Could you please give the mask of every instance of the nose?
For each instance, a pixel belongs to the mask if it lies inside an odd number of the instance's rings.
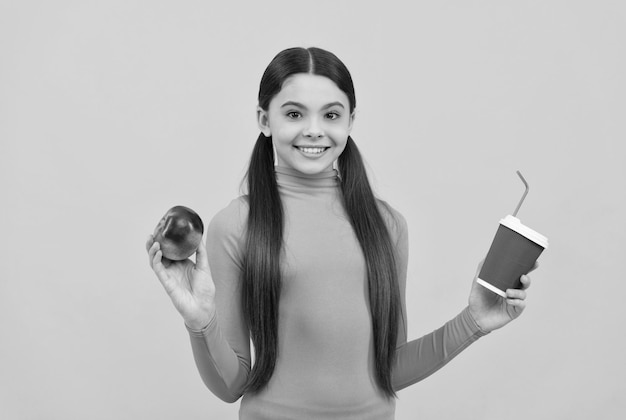
[[[320,138],[324,136],[324,131],[322,127],[317,118],[310,118],[309,123],[303,131],[303,135],[308,138]]]

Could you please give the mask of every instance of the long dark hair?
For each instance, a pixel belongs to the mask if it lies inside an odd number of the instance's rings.
[[[283,236],[283,211],[275,176],[272,140],[261,133],[254,147],[247,174],[249,207],[242,293],[243,309],[255,350],[255,361],[245,391],[255,392],[263,388],[272,376],[278,352],[278,318],[281,287],[280,258]],[[380,389],[389,397],[395,396],[391,381],[391,372],[395,358],[395,351],[400,314],[400,296],[392,241],[378,204],[370,186],[362,158],[352,138],[348,137],[346,146],[338,161],[345,209],[365,257],[367,269],[375,355],[375,378]],[[267,110],[272,99],[281,89],[284,82],[289,76],[299,73],[308,73],[328,77],[348,96],[351,114],[356,106],[354,86],[348,69],[334,54],[319,48],[291,48],[281,52],[270,62],[261,80],[258,99],[260,108]]]

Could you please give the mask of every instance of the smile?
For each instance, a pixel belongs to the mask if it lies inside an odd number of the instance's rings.
[[[321,154],[325,151],[331,147],[304,147],[296,146],[299,150],[305,154],[312,155],[317,155]]]

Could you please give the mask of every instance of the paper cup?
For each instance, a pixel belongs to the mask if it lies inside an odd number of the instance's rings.
[[[506,297],[505,291],[510,288],[518,289],[522,287],[520,277],[531,270],[539,256],[548,246],[548,239],[544,236],[524,225],[515,217],[508,215],[501,221],[488,253],[478,276],[477,282],[481,285],[502,297]]]

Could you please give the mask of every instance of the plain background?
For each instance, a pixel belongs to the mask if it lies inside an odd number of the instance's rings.
[[[524,189],[514,171],[522,172],[532,188],[518,216],[525,223],[549,237],[550,245],[532,278],[527,310],[519,320],[477,342],[434,376],[399,393],[396,419],[613,419],[624,410],[624,292],[625,221],[626,7],[621,1],[445,1],[417,2],[309,1],[217,2],[197,1],[0,1],[0,419],[235,419],[239,404],[224,404],[204,388],[196,371],[184,325],[148,265],[143,242],[168,208],[179,203],[196,209],[206,221],[238,195],[257,130],[255,114],[257,88],[262,72],[276,53],[290,46],[318,46],[335,52],[350,68],[356,85],[358,111],[353,136],[365,156],[377,194],[402,212],[409,222],[411,250],[408,292],[409,336],[414,339],[442,325],[465,307],[471,280],[491,241],[500,218],[513,211]]]

